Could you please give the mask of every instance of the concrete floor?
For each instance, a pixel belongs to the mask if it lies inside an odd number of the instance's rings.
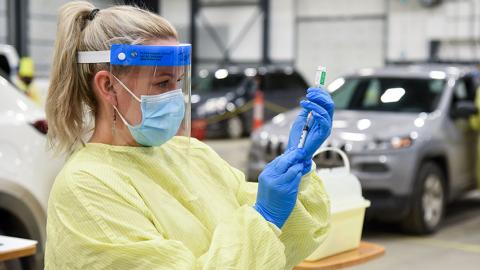
[[[424,237],[415,237],[402,234],[396,226],[388,224],[374,223],[365,224],[363,240],[372,242],[382,245],[386,248],[386,253],[383,257],[350,269],[366,269],[370,270],[385,269],[395,269],[424,270],[428,269],[443,270],[457,269],[466,270],[480,269],[480,192],[474,192],[455,202],[447,208],[446,219],[440,231],[432,236]],[[213,140],[205,142],[233,166],[244,171],[247,165],[247,155],[250,144],[248,139],[239,140]]]

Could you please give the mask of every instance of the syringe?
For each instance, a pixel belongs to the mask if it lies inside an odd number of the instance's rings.
[[[326,67],[320,66],[318,66],[316,71],[315,78],[315,87],[319,88],[320,87],[324,87],[325,83],[326,73]],[[312,116],[312,112],[309,112],[306,122],[302,130],[302,134],[298,145],[298,148],[303,148],[309,129],[309,124],[311,120]]]

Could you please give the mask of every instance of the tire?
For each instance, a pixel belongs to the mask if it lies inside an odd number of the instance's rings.
[[[228,137],[232,139],[236,139],[241,138],[244,133],[244,125],[241,118],[237,116],[227,120],[227,133]]]
[[[431,234],[437,231],[440,226],[444,216],[446,200],[446,187],[445,189],[446,178],[444,173],[438,165],[432,162],[429,162],[422,165],[418,173],[415,183],[411,201],[411,208],[407,217],[402,222],[402,227],[406,232],[421,235]]]

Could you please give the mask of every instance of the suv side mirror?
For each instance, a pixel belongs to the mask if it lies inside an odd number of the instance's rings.
[[[453,119],[460,118],[468,118],[473,115],[478,113],[478,110],[473,101],[458,101],[453,107],[451,111],[451,115]]]

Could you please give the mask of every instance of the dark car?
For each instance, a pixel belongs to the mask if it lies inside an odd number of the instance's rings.
[[[192,135],[198,138],[226,137],[237,138],[250,134],[253,123],[253,110],[255,97],[262,96],[263,116],[264,121],[271,119],[276,115],[298,106],[298,102],[304,97],[308,86],[304,78],[291,67],[276,67],[242,68],[231,67],[210,71],[202,69],[194,79],[192,90]]]

